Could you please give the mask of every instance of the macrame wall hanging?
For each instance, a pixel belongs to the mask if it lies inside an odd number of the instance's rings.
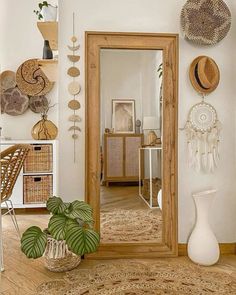
[[[214,107],[210,104],[205,102],[204,96],[202,102],[196,104],[190,109],[185,127],[185,131],[187,139],[188,151],[188,160],[189,166],[193,168],[198,172],[202,171],[207,172],[214,172],[218,162],[219,158],[219,148],[220,136],[221,124],[218,119],[217,113]]]
[[[78,81],[78,77],[80,76],[80,71],[78,67],[76,67],[76,63],[78,63],[80,59],[80,56],[75,53],[80,49],[80,46],[77,38],[75,35],[75,13],[73,13],[73,36],[71,37],[72,45],[68,45],[68,49],[72,52],[68,56],[69,61],[72,63],[72,66],[68,69],[67,74],[72,78],[72,82],[69,83],[68,87],[68,91],[69,93],[72,97],[68,103],[68,107],[73,111],[73,113],[69,118],[69,123],[70,121],[73,125],[69,127],[68,131],[73,133],[72,134],[72,138],[74,143],[74,162],[76,162],[76,141],[78,140],[79,136],[78,134],[81,130],[78,124],[81,120],[80,116],[77,113],[80,108],[80,103],[77,98],[81,90],[81,87]]]
[[[205,172],[214,172],[219,160],[219,148],[221,124],[218,119],[217,113],[214,107],[210,104],[205,102],[205,95],[213,91],[218,85],[220,76],[218,67],[214,61],[210,57],[202,56],[195,59],[190,66],[190,79],[193,86],[202,97],[202,101],[194,105],[189,112],[187,121],[184,128],[187,137],[188,153],[188,160],[189,166],[193,168],[198,172],[202,171]]]

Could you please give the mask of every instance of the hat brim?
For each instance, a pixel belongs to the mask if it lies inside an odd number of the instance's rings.
[[[214,91],[217,87],[219,83],[220,79],[220,74],[219,69],[217,65],[214,61],[215,60],[211,59],[212,62],[214,62],[216,75],[216,79],[214,79],[214,83],[209,87],[204,87],[204,86],[201,82],[198,71],[198,64],[201,59],[207,57],[205,56],[200,56],[196,58],[195,58],[191,64],[190,66],[189,75],[190,80],[193,87],[196,91],[202,94],[208,94]]]

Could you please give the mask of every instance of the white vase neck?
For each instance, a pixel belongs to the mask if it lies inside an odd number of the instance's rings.
[[[194,199],[196,197],[205,197],[209,195],[216,195],[214,194],[218,191],[213,189],[211,190],[206,190],[198,193],[194,193],[193,195]]]
[[[197,194],[194,194],[193,197],[195,203],[196,209],[197,218],[197,222],[196,226],[201,226],[199,225],[205,224],[205,226],[209,226],[208,222],[209,210],[211,206],[212,202],[215,197],[216,190],[209,190],[207,191],[201,192]]]

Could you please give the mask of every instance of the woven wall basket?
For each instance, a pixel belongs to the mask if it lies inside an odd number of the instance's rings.
[[[44,263],[46,268],[53,272],[63,272],[71,270],[75,268],[79,265],[81,261],[81,257],[76,255],[70,251],[69,251],[65,241],[58,241],[52,238],[53,237],[48,237],[47,242],[47,247],[44,254],[45,263]]]
[[[15,72],[7,70],[7,71],[2,72],[0,75],[0,86],[1,92],[3,92],[8,89],[13,88],[16,86],[16,76]]]
[[[9,115],[14,116],[22,115],[28,108],[29,103],[29,99],[27,95],[22,94],[22,93],[18,87],[14,87],[14,88],[7,89],[1,96],[1,112]]]
[[[231,15],[230,11],[228,7],[223,0],[188,0],[184,6],[181,13],[181,26],[184,33],[186,39],[200,45],[214,45],[221,41],[228,33],[230,29],[231,25]]]
[[[18,69],[16,75],[16,79],[17,85],[22,92],[23,93],[27,95],[34,96],[39,96],[44,95],[51,91],[52,87],[53,87],[53,83],[49,81],[49,80],[42,70],[40,68],[37,59],[32,59],[25,61]]]

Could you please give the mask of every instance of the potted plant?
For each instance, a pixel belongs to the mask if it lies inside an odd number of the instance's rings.
[[[46,1],[44,1],[38,4],[39,10],[34,10],[34,12],[37,16],[39,21],[40,20],[43,20],[44,22],[51,21],[56,21],[57,19],[57,11],[58,7],[52,5]]]
[[[99,244],[100,238],[99,234],[93,229],[93,223],[92,210],[91,206],[84,202],[76,200],[71,203],[64,203],[60,197],[51,197],[47,202],[47,210],[53,214],[48,223],[48,228],[42,231],[39,227],[33,226],[27,229],[23,234],[21,240],[21,250],[27,257],[35,259],[44,256],[45,260],[45,265],[49,270],[57,272],[70,270],[76,267],[80,262],[82,255],[91,253],[96,251]]]

